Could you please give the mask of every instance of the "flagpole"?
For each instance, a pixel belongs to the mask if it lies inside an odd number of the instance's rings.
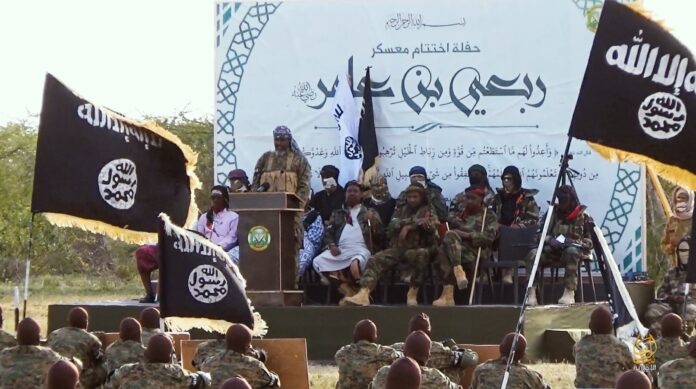
[[[515,351],[524,320],[524,316],[530,291],[533,287],[546,236],[550,226],[550,221],[552,217],[554,209],[554,204],[557,197],[557,190],[560,186],[562,180],[566,173],[568,167],[569,153],[570,148],[573,138],[569,135],[562,158],[560,167],[555,186],[554,187],[551,201],[545,219],[541,235],[539,241],[533,265],[530,274],[528,274],[528,281],[516,326],[515,333],[506,365],[504,376],[501,385],[501,389],[506,389],[510,374],[510,370],[514,359]]]
[[[30,266],[33,250],[33,230],[35,213],[32,212],[31,217],[29,228],[29,239],[28,246],[29,250],[26,262],[25,269],[24,292],[23,309],[22,318],[26,318],[27,308],[27,304],[29,292],[29,286]]]

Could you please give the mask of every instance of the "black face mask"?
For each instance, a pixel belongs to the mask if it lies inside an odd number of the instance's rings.
[[[477,176],[471,177],[470,175],[469,180],[471,186],[479,186],[483,184],[483,178],[479,176]]]

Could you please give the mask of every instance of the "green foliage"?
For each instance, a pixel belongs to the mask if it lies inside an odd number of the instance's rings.
[[[14,123],[0,128],[0,169],[3,179],[0,189],[0,280],[20,279],[24,271],[24,264],[29,254],[29,228],[31,220],[30,210],[37,135],[37,130],[23,123]],[[137,247],[74,228],[61,228],[50,225],[41,215],[36,215],[33,225],[32,270],[33,274],[51,274],[55,275],[77,273],[103,274],[109,272],[122,279],[130,279],[136,276],[132,253]],[[203,194],[212,186],[213,174],[213,163],[212,142],[213,126],[210,120],[192,120],[180,115],[174,118],[164,118],[156,119],[162,126],[176,134],[199,155],[196,173],[203,183],[204,192],[198,191],[196,198],[199,209],[207,209],[209,200]],[[51,193],[42,193],[43,197]]]

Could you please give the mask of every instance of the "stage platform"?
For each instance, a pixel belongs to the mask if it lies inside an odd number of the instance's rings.
[[[410,316],[423,311],[430,316],[433,327],[433,339],[451,338],[462,344],[497,344],[506,333],[514,330],[521,307],[513,305],[493,305],[461,306],[442,308],[427,306],[410,307],[403,305],[355,307],[320,306],[286,307],[257,307],[270,329],[267,338],[307,338],[309,360],[332,360],[336,351],[343,345],[351,342],[353,325],[359,320],[368,318],[374,321],[379,329],[379,343],[388,344],[403,341],[407,333],[407,324]],[[566,342],[562,350],[547,345],[548,339],[573,339],[572,333],[586,328],[591,310],[597,306],[596,302],[566,306],[546,306],[529,308],[525,316],[524,333],[528,340],[527,358],[531,360],[568,359],[572,357],[572,341]],[[116,332],[122,319],[129,316],[138,317],[141,310],[154,304],[142,304],[134,301],[108,301],[79,304],[90,312],[90,330]],[[78,304],[55,304],[49,306],[48,319],[48,331],[65,326],[68,311]],[[201,331],[191,331],[192,339],[210,338],[211,334]],[[547,329],[553,329],[553,336],[547,336]],[[566,337],[562,336],[565,329],[571,332]]]

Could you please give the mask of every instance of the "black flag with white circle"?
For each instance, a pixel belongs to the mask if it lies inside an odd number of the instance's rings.
[[[604,5],[569,131],[570,136],[588,141],[603,155],[648,163],[658,173],[692,188],[696,187],[696,160],[693,156],[693,151],[696,146],[696,63],[688,49],[658,24],[630,8],[614,1],[607,1]]]

